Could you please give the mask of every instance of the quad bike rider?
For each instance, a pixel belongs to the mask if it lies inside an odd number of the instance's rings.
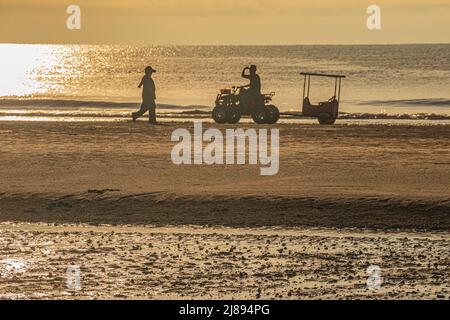
[[[243,115],[250,115],[257,124],[274,124],[279,121],[280,115],[279,110],[274,106],[269,104],[272,100],[274,93],[268,94],[261,94],[261,80],[257,73],[257,67],[253,65],[250,67],[246,67],[242,72],[242,77],[250,80],[250,84],[245,86],[235,87],[231,89],[223,89],[217,97],[216,102],[216,106],[213,111],[213,118],[216,123],[222,124],[227,123],[234,124],[238,123]]]
[[[243,69],[241,76],[241,77],[249,80],[250,81],[249,85],[243,87],[243,88],[240,93],[241,95],[241,99],[251,102],[253,100],[255,100],[262,95],[261,92],[261,81],[260,76],[256,73],[258,68],[254,65],[250,66],[252,67],[247,67]],[[249,73],[247,74],[246,72],[248,69]],[[247,88],[249,89],[244,89]]]

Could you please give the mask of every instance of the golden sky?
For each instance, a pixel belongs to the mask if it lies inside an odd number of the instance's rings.
[[[102,0],[0,0],[0,43],[80,43],[137,44],[153,45],[164,44],[356,44],[379,43],[450,43],[450,0],[263,0]],[[367,14],[367,7],[374,4],[380,6],[382,11],[382,31],[369,31],[366,26]],[[66,27],[67,14],[66,9],[71,3],[81,7],[81,30],[69,31]]]

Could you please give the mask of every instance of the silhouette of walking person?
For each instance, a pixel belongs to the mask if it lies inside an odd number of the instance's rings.
[[[150,66],[145,69],[145,75],[142,80],[138,87],[141,88],[143,87],[142,96],[142,104],[140,110],[132,114],[133,123],[139,118],[143,116],[149,110],[149,123],[153,124],[157,124],[156,117],[156,88],[153,78],[152,80],[152,75],[157,71]]]

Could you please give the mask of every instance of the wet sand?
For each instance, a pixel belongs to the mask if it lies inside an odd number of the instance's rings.
[[[167,124],[151,128],[145,123],[69,123],[0,122],[0,177],[0,221],[88,223],[174,225],[281,226],[303,226],[381,228],[396,228],[446,230],[450,229],[450,126],[420,126],[340,125],[329,127],[314,125],[280,125],[280,170],[278,175],[266,177],[260,175],[260,166],[175,166],[170,159],[174,144],[170,139],[173,130],[182,127],[193,130],[192,123]],[[247,124],[247,128],[258,128]]]
[[[259,166],[177,166],[171,163],[170,153],[174,144],[170,140],[171,132],[180,127],[193,130],[191,123],[175,123],[152,127],[144,123],[78,123],[0,122],[0,222],[0,260],[19,259],[28,271],[0,276],[0,298],[216,298],[300,299],[305,298],[449,299],[449,288],[450,170],[450,126],[340,125],[330,127],[280,124],[280,173],[272,178],[259,176]],[[65,289],[65,271],[68,264],[79,264],[82,270],[82,291],[72,292]],[[371,265],[380,265],[385,280],[380,291],[368,291],[366,269]]]
[[[249,229],[184,227],[159,228],[122,226],[91,226],[27,224],[0,224],[0,255],[21,263],[21,268],[11,269],[0,278],[0,298],[53,299],[279,299],[450,299],[449,235],[441,233],[398,233],[353,231],[347,230],[256,228]],[[367,268],[377,265],[380,269],[381,289],[369,290]],[[77,265],[80,269],[80,288],[67,287],[67,267]],[[8,260],[0,260],[0,269],[5,272]]]

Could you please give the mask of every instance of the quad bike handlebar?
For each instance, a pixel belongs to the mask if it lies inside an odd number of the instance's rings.
[[[240,89],[248,88],[249,86],[250,85],[246,85],[244,86],[233,86],[232,88],[234,92],[236,92]],[[271,98],[275,96],[276,94],[276,93],[272,91],[273,92],[271,92],[267,94],[261,94],[262,96],[267,97],[271,97]]]
[[[240,90],[243,89],[250,87],[247,85],[245,86],[234,86],[230,88],[232,89],[222,89],[220,93],[219,92],[219,96],[224,95],[230,95],[228,94],[235,95],[239,95]],[[262,94],[260,95],[264,100],[269,101],[275,96],[275,92],[271,92],[271,93]]]
[[[248,86],[233,86],[232,88],[234,93],[235,92],[236,92],[242,89],[248,88],[250,86],[246,85]]]

